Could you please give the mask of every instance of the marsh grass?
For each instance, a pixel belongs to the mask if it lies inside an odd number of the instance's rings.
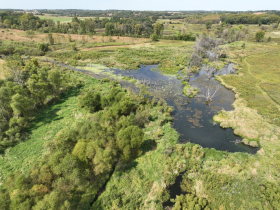
[[[97,63],[105,65],[108,67],[111,67],[123,69],[138,69],[140,66],[140,64],[149,65],[155,64],[159,64],[159,70],[164,73],[169,74],[174,74],[179,72],[177,71],[184,69],[187,64],[192,51],[193,42],[180,42],[182,41],[176,43],[178,46],[169,45],[165,43],[161,43],[149,46],[142,46],[128,47],[126,48],[122,47],[117,50],[111,51],[109,47],[108,49],[111,53],[104,52],[104,50],[97,49],[97,50],[75,52],[65,51],[66,52],[60,51],[52,52],[47,55],[48,57],[55,58],[63,62],[64,62],[70,59],[77,60],[80,62],[91,63]]]

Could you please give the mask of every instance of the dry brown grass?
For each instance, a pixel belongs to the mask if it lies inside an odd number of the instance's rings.
[[[151,45],[150,43],[140,43],[138,44],[133,44],[129,45],[131,44],[123,45],[109,46],[105,46],[95,47],[82,49],[81,51],[88,51],[96,49],[101,49],[114,48],[129,47],[139,47],[144,46],[142,47],[147,47]]]
[[[208,196],[205,192],[203,184],[203,181],[199,180],[197,180],[194,187],[196,192],[196,194],[198,197],[202,197],[207,199],[208,197]]]
[[[25,32],[20,30],[14,29],[9,29],[9,31],[3,29],[0,33],[0,40],[15,41],[31,41],[33,40],[37,42],[42,41],[48,42],[47,36],[47,34],[40,33],[35,33],[35,35],[31,37],[27,36]],[[82,42],[82,41],[91,43],[98,42],[108,42],[110,41],[108,36],[101,36],[95,35],[91,37],[87,35],[71,34],[71,39],[75,41]],[[148,42],[150,41],[150,39],[144,38],[121,37],[116,36],[112,36],[111,39],[116,43],[131,43],[136,44]],[[62,33],[53,33],[53,38],[55,39],[55,43],[59,43],[68,42],[68,35],[66,35]]]

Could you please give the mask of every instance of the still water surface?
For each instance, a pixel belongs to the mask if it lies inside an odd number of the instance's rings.
[[[189,98],[182,93],[183,86],[181,85],[181,81],[175,76],[162,75],[157,69],[158,65],[151,65],[147,66],[142,66],[137,70],[104,69],[101,73],[94,73],[89,71],[81,70],[84,73],[100,79],[108,76],[109,73],[119,76],[124,76],[136,79],[141,83],[145,83],[152,97],[163,98],[167,103],[169,105],[174,107],[173,118],[174,116],[173,126],[180,135],[179,142],[182,143],[190,142],[198,144],[203,147],[214,148],[218,150],[233,152],[245,152],[255,154],[259,148],[254,148],[240,144],[235,143],[236,140],[242,140],[241,137],[234,135],[232,128],[223,129],[212,120],[214,115],[216,115],[218,111],[223,110],[229,111],[233,109],[232,105],[234,101],[234,93],[223,86],[213,77],[209,80],[206,67],[204,65],[197,74],[193,74],[190,78],[190,83],[193,87],[197,87],[199,91],[196,96],[203,95],[209,86],[210,93],[212,93],[218,88],[213,100],[209,103],[206,102],[205,98],[199,97]],[[125,80],[121,80],[120,82],[123,87],[131,89],[132,91],[139,92],[139,87]],[[219,74],[226,75],[234,72],[232,64],[230,64],[216,73],[216,75]]]

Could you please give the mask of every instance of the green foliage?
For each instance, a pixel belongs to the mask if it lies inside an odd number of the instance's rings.
[[[114,35],[114,23],[106,23],[105,28],[105,35],[107,36],[112,35],[110,36]]]
[[[209,21],[206,21],[205,25],[206,23],[206,29],[208,29],[208,30],[212,28],[212,21],[208,20]]]
[[[260,186],[261,193],[266,201],[270,203],[271,207],[274,209],[278,209],[280,205],[280,187],[279,183],[277,183],[267,182]]]
[[[246,47],[245,42],[244,42],[241,47],[242,47],[243,51]]]
[[[102,84],[98,82],[91,87],[83,94],[79,98],[79,104],[84,103],[83,107],[87,109],[92,106],[91,101],[95,102],[97,97],[103,110],[93,110],[93,114],[87,112],[87,117],[80,119],[69,128],[66,127],[59,132],[57,134],[53,140],[48,142],[47,147],[50,152],[34,166],[27,176],[21,173],[13,174],[6,182],[4,186],[9,188],[11,193],[7,194],[5,190],[0,192],[0,199],[8,197],[2,205],[6,208],[49,209],[64,209],[68,208],[79,209],[89,209],[92,202],[95,196],[114,170],[117,164],[125,165],[129,164],[141,154],[144,137],[144,133],[141,129],[149,122],[147,114],[140,115],[142,111],[154,108],[148,101],[135,95],[131,95],[121,89],[118,85],[110,90],[109,88],[111,84],[106,82]],[[94,94],[92,90],[100,89],[102,85],[104,94],[98,93]],[[56,84],[53,78],[51,83]],[[103,104],[99,101],[105,101]],[[122,170],[121,166],[118,170]]]
[[[199,198],[194,195],[187,194],[185,195],[176,196],[176,199],[172,201],[176,203],[172,209],[177,210],[191,209],[200,210],[202,209],[209,210],[211,209],[208,206],[208,201],[204,198]]]
[[[250,13],[246,14],[243,13],[239,14],[225,14],[221,16],[221,21],[224,22],[231,24],[257,24],[261,25],[264,24],[275,23],[279,22],[279,16],[274,14],[252,14]]]
[[[163,25],[157,22],[156,24],[155,22],[154,29],[154,34],[157,34],[155,35],[160,36],[162,33],[164,29]]]
[[[43,52],[46,53],[49,49],[47,44],[43,43],[39,43],[38,45],[38,49]]]
[[[79,106],[82,107],[86,108],[88,111],[92,113],[100,110],[101,108],[101,97],[99,93],[95,93],[95,94],[88,92],[84,94],[86,95],[81,96],[79,102]]]
[[[261,31],[256,32],[255,38],[257,42],[259,42],[263,39],[265,35],[265,31],[261,30]]]
[[[50,32],[48,35],[48,39],[49,45],[53,45],[54,44],[54,40],[52,34]]]
[[[36,59],[33,59],[25,63],[21,59],[16,56],[7,61],[7,69],[11,71],[11,75],[8,80],[3,81],[2,85],[0,88],[0,106],[1,114],[0,118],[2,119],[0,125],[1,129],[0,136],[0,149],[10,146],[18,141],[21,141],[23,131],[28,128],[31,120],[33,119],[34,111],[46,104],[51,100],[58,99],[60,94],[72,86],[72,81],[68,76],[66,71],[55,69],[50,70],[46,67],[40,68]]]
[[[267,42],[271,42],[272,40],[272,38],[270,37],[268,37]]]
[[[121,129],[117,135],[117,147],[122,151],[122,155],[124,159],[124,160],[128,161],[138,156],[140,151],[139,150],[139,149],[143,142],[143,131],[139,128],[136,126],[130,126],[122,130]]]
[[[77,51],[76,44],[74,43],[71,44],[71,48],[73,51]]]
[[[184,94],[189,97],[191,98],[195,96],[197,94],[198,90],[197,88],[194,88],[187,83],[183,89],[183,94]]]
[[[158,35],[157,34],[153,34],[152,37],[152,41],[158,41]]]

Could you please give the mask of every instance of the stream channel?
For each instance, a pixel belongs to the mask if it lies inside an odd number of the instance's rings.
[[[241,141],[242,137],[236,136],[233,132],[231,128],[222,129],[218,123],[213,122],[213,117],[219,111],[223,109],[227,111],[233,110],[232,105],[235,99],[235,94],[230,90],[222,86],[213,76],[209,81],[206,66],[202,66],[200,71],[190,77],[189,84],[198,89],[197,96],[202,95],[208,88],[212,94],[216,89],[217,91],[211,102],[207,103],[205,98],[199,97],[189,98],[182,93],[183,87],[180,80],[174,75],[163,75],[158,70],[158,65],[151,65],[147,66],[142,66],[137,70],[128,70],[110,69],[106,68],[98,72],[86,71],[88,70],[75,69],[98,79],[107,78],[112,74],[121,78],[125,76],[138,80],[138,83],[146,85],[152,97],[161,98],[165,100],[169,106],[174,106],[173,119],[173,128],[180,134],[179,143],[185,143],[190,142],[198,144],[205,148],[206,147],[229,152],[242,152],[255,154],[259,148],[254,148],[240,143],[236,143],[236,140]],[[182,194],[180,183],[182,179],[183,172],[176,179],[175,183],[169,187],[170,193],[170,198],[176,198],[176,195]],[[125,88],[127,88],[136,93],[140,91],[139,85],[136,85],[124,79],[120,79],[120,84]],[[236,71],[233,68],[233,64],[229,64],[214,74],[227,75]],[[163,204],[165,207],[174,205],[169,201]]]

